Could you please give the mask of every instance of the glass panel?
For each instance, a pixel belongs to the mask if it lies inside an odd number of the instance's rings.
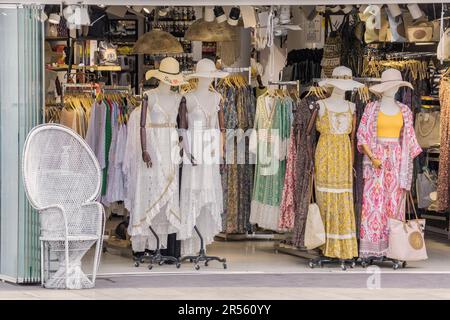
[[[31,208],[26,197],[22,183],[21,168],[22,149],[27,135],[31,128],[41,123],[43,104],[43,24],[40,20],[41,8],[37,6],[13,7],[4,7],[0,5],[0,39],[2,43],[0,49],[0,197],[0,273],[19,282],[38,282],[40,275],[39,230],[38,214]]]

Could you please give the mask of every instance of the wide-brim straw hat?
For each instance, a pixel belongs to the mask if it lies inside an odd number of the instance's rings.
[[[351,91],[360,88],[365,85],[361,83],[353,80],[352,70],[344,66],[340,66],[335,68],[334,67],[332,74],[332,78],[325,79],[319,82],[319,86],[326,87],[335,87],[344,91]]]
[[[384,92],[397,87],[401,87],[405,86],[414,89],[411,83],[403,80],[400,70],[390,68],[384,71],[381,76],[381,83],[372,86],[368,89],[371,91],[378,94],[382,94]]]
[[[218,70],[215,65],[215,63],[211,60],[207,58],[206,58],[199,60],[196,66],[196,70],[195,73],[186,76],[188,79],[193,78],[223,78],[229,75],[229,73],[222,71]]]
[[[202,19],[199,19],[193,22],[186,32],[185,39],[191,41],[216,42],[235,41],[235,36],[233,28],[225,22],[221,23],[217,23],[216,21],[211,22],[207,22]]]
[[[145,76],[146,80],[153,78],[155,78],[171,86],[179,86],[184,85],[188,83],[185,79],[179,68],[179,62],[175,59],[171,57],[166,58],[162,59],[160,64],[159,69],[147,71]]]
[[[184,52],[183,48],[180,42],[174,36],[167,32],[163,31],[159,29],[155,29],[142,35],[138,39],[133,47],[133,54],[147,54],[151,55],[166,54],[180,54]]]

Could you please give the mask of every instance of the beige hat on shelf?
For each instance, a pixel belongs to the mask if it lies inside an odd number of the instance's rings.
[[[374,85],[369,88],[369,90],[375,93],[379,94],[394,88],[397,87],[406,86],[412,89],[414,89],[410,82],[404,81],[403,80],[403,79],[400,71],[396,69],[391,68],[384,71],[381,76],[381,83]]]
[[[179,63],[177,60],[171,57],[168,57],[161,60],[160,64],[159,69],[155,70],[151,70],[147,71],[145,76],[146,80],[153,78],[155,78],[171,86],[179,86],[187,84],[182,73],[180,72]]]
[[[364,86],[364,84],[353,80],[353,76],[352,71],[350,68],[344,66],[340,66],[333,69],[332,76],[331,78],[326,79],[319,82],[319,86],[324,87],[335,87],[342,90],[347,91],[351,91],[359,88]]]
[[[217,69],[215,64],[212,60],[207,58],[202,58],[204,59],[199,60],[196,66],[196,70],[195,73],[188,75],[187,78],[222,78],[226,77],[229,73],[222,71],[221,71]]]

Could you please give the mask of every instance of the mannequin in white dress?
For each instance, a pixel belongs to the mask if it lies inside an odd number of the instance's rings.
[[[217,71],[213,62],[208,59],[203,59],[198,62],[196,72],[192,77],[198,77],[198,85],[196,90],[185,95],[187,115],[187,122],[180,121],[180,127],[186,129],[187,145],[189,149],[187,154],[192,156],[195,165],[191,164],[189,160],[185,159],[183,165],[181,184],[180,207],[182,211],[183,223],[182,230],[187,233],[181,233],[182,253],[193,254],[199,252],[199,254],[182,258],[182,260],[192,260],[199,269],[199,261],[204,261],[206,266],[210,260],[217,260],[225,264],[225,259],[214,257],[206,256],[205,246],[214,241],[214,237],[222,230],[223,195],[220,172],[220,165],[223,154],[221,139],[224,131],[224,116],[222,106],[222,96],[217,92],[210,90],[211,83],[214,77],[224,76],[224,74]],[[203,244],[200,238],[201,233]]]
[[[171,90],[171,85],[179,85],[184,83],[180,74],[178,62],[174,59],[166,58],[166,64],[161,63],[160,69],[149,75],[160,80],[158,88],[145,92],[143,105],[131,114],[128,126],[127,148],[125,156],[124,169],[127,173],[127,197],[125,204],[130,213],[130,221],[128,232],[131,237],[133,251],[142,252],[146,249],[157,249],[156,237],[151,233],[150,226],[159,237],[161,247],[166,247],[167,235],[180,232],[182,224],[182,219],[179,207],[179,137],[177,129],[177,122],[182,96]],[[164,67],[168,68],[168,72],[160,71]]]

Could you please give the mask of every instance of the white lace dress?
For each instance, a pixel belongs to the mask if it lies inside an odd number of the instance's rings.
[[[179,238],[187,240],[182,241],[182,253],[187,254],[193,254],[198,252],[200,248],[200,240],[194,229],[195,224],[201,233],[206,245],[213,242],[215,237],[222,229],[221,215],[223,211],[223,203],[220,170],[220,131],[218,119],[218,113],[221,96],[215,93],[211,93],[214,98],[201,104],[195,93],[186,94],[187,101],[195,101],[194,105],[188,105],[188,129],[187,134],[191,153],[196,160],[198,166],[192,166],[185,160],[182,171],[181,194],[180,204],[183,220],[183,228]]]
[[[155,104],[148,106],[146,124],[147,148],[152,161],[152,167],[148,168],[142,159],[140,136],[140,118],[141,108],[137,108],[132,112],[128,125],[127,143],[124,162],[124,170],[126,174],[126,195],[125,206],[130,212],[130,222],[128,230],[131,237],[133,250],[141,252],[145,249],[156,249],[156,241],[149,229],[150,225],[159,236],[162,248],[167,246],[167,234],[179,232],[181,225],[181,217],[179,207],[179,163],[176,158],[179,154],[178,134],[176,126],[180,97],[174,93],[173,105],[160,106],[157,89],[147,92],[149,96],[154,95]]]

